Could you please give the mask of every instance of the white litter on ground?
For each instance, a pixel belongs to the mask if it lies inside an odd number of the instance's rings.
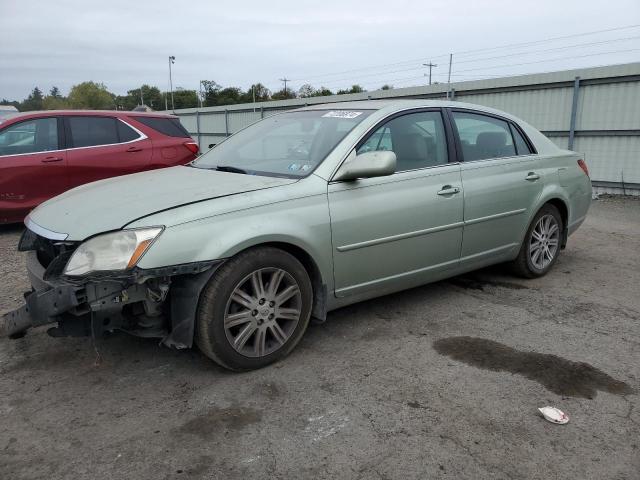
[[[554,407],[547,406],[538,409],[546,420],[552,423],[559,424],[565,424],[569,422],[569,416],[560,410]]]

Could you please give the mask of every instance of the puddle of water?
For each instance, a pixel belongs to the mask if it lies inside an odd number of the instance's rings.
[[[634,393],[633,389],[626,383],[615,379],[605,373],[586,363],[571,361],[555,355],[518,350],[503,344],[486,339],[473,337],[462,336],[439,339],[433,343],[434,349],[439,353],[473,366],[493,371],[505,371],[520,375],[539,383],[549,390],[559,395],[592,399],[596,395],[598,390],[619,395]]]

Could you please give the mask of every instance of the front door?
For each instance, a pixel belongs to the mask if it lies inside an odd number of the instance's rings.
[[[65,191],[69,187],[67,173],[67,154],[60,140],[61,122],[55,117],[29,119],[9,125],[0,131],[0,223],[21,221],[28,212],[44,201]]]
[[[379,149],[394,151],[397,158],[396,173],[389,176],[345,182],[330,182],[328,190],[334,261],[335,294],[339,297],[397,290],[430,281],[458,265],[462,239],[463,205],[459,164],[449,162],[449,149],[442,115],[438,108],[395,116],[377,128],[357,148],[356,154]]]

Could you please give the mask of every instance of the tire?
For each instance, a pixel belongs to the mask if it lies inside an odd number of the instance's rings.
[[[241,371],[262,368],[288,355],[301,339],[309,323],[313,297],[312,285],[304,266],[293,256],[279,249],[271,247],[259,247],[241,253],[227,261],[214,275],[201,294],[196,315],[195,343],[205,355],[227,369]]]
[[[565,228],[560,213],[556,207],[550,204],[545,204],[534,217],[527,231],[517,258],[511,263],[515,274],[525,278],[534,278],[543,276],[550,270],[557,260],[560,253],[562,240]],[[536,248],[536,244],[541,246]]]

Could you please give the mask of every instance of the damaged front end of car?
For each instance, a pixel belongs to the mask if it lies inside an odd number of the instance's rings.
[[[139,268],[136,263],[162,231],[161,226],[146,229],[126,230],[99,235],[83,242],[69,241],[56,235],[43,236],[40,228],[26,229],[19,242],[18,250],[26,252],[27,270],[32,287],[32,291],[24,293],[25,305],[0,317],[0,337],[20,338],[32,327],[58,323],[47,331],[51,336],[99,336],[108,331],[121,330],[137,336],[160,338],[163,345],[178,348],[190,348],[193,342],[195,317],[200,293],[223,260],[205,261],[147,269]],[[101,241],[105,249],[103,254],[98,255]]]

